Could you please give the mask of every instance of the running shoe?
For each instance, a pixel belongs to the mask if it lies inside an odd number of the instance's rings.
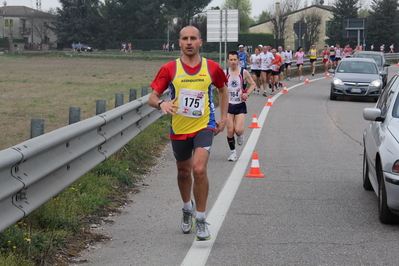
[[[272,87],[271,83],[268,83],[269,88],[273,88]]]
[[[287,77],[287,81],[290,81],[290,77]]]
[[[281,81],[280,81],[278,85],[279,87],[283,87],[283,85]]]
[[[314,76],[314,73],[312,73],[312,76]]]
[[[302,76],[300,76],[299,79],[299,81],[302,81]]]
[[[181,222],[181,228],[184,234],[187,234],[191,232],[194,228],[194,216],[193,216],[196,209],[196,208],[195,204],[193,200],[191,200],[192,202],[192,209],[190,210],[186,210],[182,209],[183,213],[183,216]]]
[[[229,155],[228,161],[233,161],[233,162],[237,160],[237,153],[235,152],[231,152],[230,157]]]
[[[239,136],[237,136],[237,143],[239,146],[243,145],[244,139],[244,135],[243,134]]]
[[[206,222],[205,219],[196,219],[197,236],[196,240],[199,241],[203,241],[210,240],[211,238],[210,233],[207,226],[208,225],[210,224]]]
[[[267,97],[268,95],[266,91],[263,93],[263,96]]]
[[[274,90],[272,90],[271,95],[274,95]]]

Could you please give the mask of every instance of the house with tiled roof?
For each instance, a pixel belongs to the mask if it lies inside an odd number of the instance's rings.
[[[332,11],[334,7],[325,5],[314,5],[283,15],[287,18],[286,25],[286,37],[284,41],[286,47],[288,44],[292,49],[296,49],[299,45],[298,37],[295,33],[294,28],[294,24],[301,20],[305,16],[312,14],[316,14],[320,15],[321,19],[321,23],[318,27],[320,31],[319,37],[319,41],[315,44],[317,48],[322,49],[326,45],[325,41],[327,39],[326,32],[328,27],[328,23],[333,17]],[[273,34],[273,24],[272,20],[269,20],[250,26],[249,31],[252,33],[269,33]],[[303,46],[303,39],[301,42],[301,46]],[[304,47],[307,51],[309,47]],[[331,45],[333,44],[326,44]],[[278,6],[275,7],[278,8]]]
[[[5,5],[0,8],[0,38],[19,39],[25,39],[25,49],[35,49],[40,48],[42,44],[47,44],[48,47],[56,44],[57,37],[53,31],[47,27],[52,21],[56,20],[56,16],[52,14],[33,9],[25,6],[9,6]]]

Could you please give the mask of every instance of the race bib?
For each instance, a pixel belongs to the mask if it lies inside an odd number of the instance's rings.
[[[205,92],[201,91],[194,90],[182,88],[180,89],[179,98],[179,108],[177,112],[179,114],[187,117],[196,118],[202,117],[204,114],[204,112]]]

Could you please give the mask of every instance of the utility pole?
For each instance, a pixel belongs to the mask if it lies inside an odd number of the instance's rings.
[[[40,11],[41,11],[41,0],[36,0],[36,9]]]

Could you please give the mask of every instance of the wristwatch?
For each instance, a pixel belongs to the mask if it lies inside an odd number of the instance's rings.
[[[162,100],[158,101],[158,108],[161,109],[160,105],[166,100],[160,99]]]

